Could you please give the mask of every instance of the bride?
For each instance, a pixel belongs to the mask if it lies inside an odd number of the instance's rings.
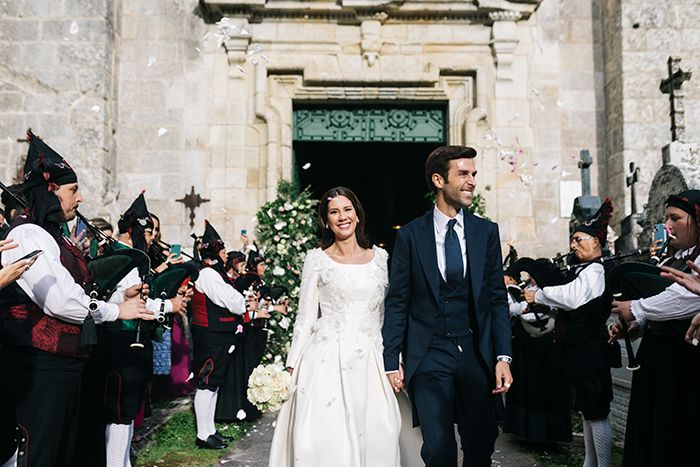
[[[376,467],[396,467],[400,466],[399,441],[402,420],[397,399],[386,377],[382,357],[382,328],[385,292],[388,285],[387,251],[372,245],[364,233],[364,211],[355,194],[347,188],[337,187],[324,194],[320,203],[318,219],[322,226],[321,247],[308,252],[303,267],[299,306],[287,362],[295,390],[279,412],[270,454],[270,467]]]

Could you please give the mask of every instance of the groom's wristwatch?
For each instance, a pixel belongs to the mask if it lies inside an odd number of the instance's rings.
[[[512,363],[512,358],[509,356],[498,356],[496,361],[503,362],[510,364]]]

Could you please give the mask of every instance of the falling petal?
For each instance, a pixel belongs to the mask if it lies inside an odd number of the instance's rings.
[[[149,57],[148,61],[147,66],[150,67],[155,64],[156,60],[157,59],[153,56],[149,56]]]
[[[240,409],[237,413],[236,417],[237,417],[238,420],[242,420],[246,418],[247,414],[246,413],[243,409]]]
[[[257,65],[259,62],[256,58],[252,58],[248,60],[250,61],[249,62],[253,65]]]
[[[72,35],[76,35],[79,31],[79,27],[76,21],[72,21],[69,29],[69,33]]]
[[[308,162],[302,166],[303,171],[304,170],[308,170],[311,166],[311,163],[309,162]]]
[[[101,107],[97,105],[95,105],[91,107],[91,110],[94,112],[99,112],[101,109]]]
[[[552,166],[551,171],[553,171],[553,172],[557,170],[558,169],[558,165],[556,164]]]
[[[207,32],[202,38],[203,41],[206,41],[210,35],[210,32]]]
[[[236,67],[240,72],[244,74],[246,73],[245,69],[241,66],[240,65],[236,65]]]
[[[562,170],[561,175],[562,177],[566,177],[567,176],[571,174],[565,170]]]
[[[227,214],[227,210],[225,208],[221,207],[220,210],[222,212],[225,214]]]
[[[244,37],[248,37],[252,34],[245,28],[242,28],[240,32],[240,35]]]
[[[186,382],[188,382],[193,379],[194,375],[193,372],[190,372],[186,380]]]
[[[563,101],[562,103],[561,99],[557,99],[557,101],[556,105],[559,107],[563,106]]]
[[[276,426],[276,421],[273,421],[271,425],[273,428]]]
[[[158,137],[160,137],[164,135],[170,131],[166,128],[164,127],[160,127],[158,131]]]
[[[553,224],[557,222],[559,220],[557,219],[559,218],[555,217],[550,220],[550,224]]]
[[[228,353],[231,354],[232,354],[235,349],[235,345],[231,345],[228,350]]]
[[[7,135],[7,140],[11,143],[12,143],[12,139],[8,136]]]

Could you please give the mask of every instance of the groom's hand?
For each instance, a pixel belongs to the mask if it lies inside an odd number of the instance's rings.
[[[510,370],[510,364],[506,362],[501,362],[499,361],[496,365],[495,371],[496,379],[496,388],[491,392],[494,394],[499,394],[508,392],[509,389],[513,382],[513,379]]]
[[[402,390],[403,386],[404,375],[403,370],[401,366],[399,366],[399,370],[391,372],[386,375],[392,387],[396,393],[400,392]]]

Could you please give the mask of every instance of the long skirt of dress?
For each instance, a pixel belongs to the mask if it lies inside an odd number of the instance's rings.
[[[535,338],[529,335],[518,322],[513,327],[513,361],[511,369],[515,383],[506,395],[506,417],[504,427],[504,432],[513,434],[525,440],[538,443],[567,442],[572,441],[571,412],[571,393],[570,384],[565,375],[567,374],[564,353],[559,344],[553,343],[553,335],[549,334]]]
[[[271,449],[269,467],[399,467],[399,435],[401,420],[396,397],[385,375],[381,353],[363,333],[354,332],[332,337],[314,336],[303,352],[293,373],[294,392],[279,412]]]
[[[220,387],[218,392],[215,419],[220,422],[250,422],[259,419],[262,414],[255,406],[250,403],[247,397],[248,380],[255,367],[259,365],[264,355],[268,334],[266,330],[260,327],[246,326],[243,332],[237,335],[236,346],[233,356],[229,361],[224,384]]]
[[[641,368],[634,372],[627,419],[623,467],[698,466],[697,444],[700,439],[700,429],[698,425],[700,418],[700,402],[697,394],[700,383],[700,349],[687,344],[679,337],[661,336],[647,333],[643,338],[638,351],[638,358]]]

